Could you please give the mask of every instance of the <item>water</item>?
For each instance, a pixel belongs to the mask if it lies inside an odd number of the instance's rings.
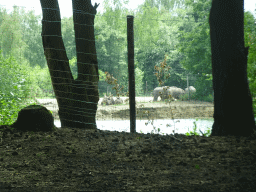
[[[145,123],[149,121],[147,120],[136,120],[136,132],[143,133],[145,134],[150,133],[153,131],[153,133],[158,133],[157,128],[161,128],[159,134],[172,134],[175,129],[175,133],[184,134],[188,132],[193,131],[194,125],[193,121],[194,122],[196,122],[197,128],[196,132],[201,133],[199,132],[199,128],[204,134],[206,132],[207,128],[211,129],[213,124],[214,120],[200,120],[199,118],[197,122],[195,119],[185,119],[165,120],[159,119],[154,121],[152,126],[150,122],[146,127]],[[96,121],[97,127],[98,129],[103,130],[116,131],[123,132],[121,131],[130,132],[130,121],[128,120],[117,120],[113,121]],[[54,123],[56,127],[60,127],[60,121],[55,119]],[[153,129],[153,124],[156,128],[156,130]],[[166,127],[166,124],[170,125]]]

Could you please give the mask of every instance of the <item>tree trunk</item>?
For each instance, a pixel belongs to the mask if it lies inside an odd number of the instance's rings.
[[[213,0],[209,18],[210,26],[211,47],[212,55],[213,88],[214,90],[214,122],[211,136],[225,136],[229,135],[240,136],[249,136],[255,131],[255,124],[252,106],[252,99],[248,85],[247,72],[247,63],[248,47],[244,47],[244,31],[243,1],[239,0],[228,1],[218,0]]]
[[[44,51],[52,82],[53,87],[59,107],[59,115],[61,123],[61,127],[78,128],[85,128],[89,129],[96,128],[96,120],[95,118],[99,99],[98,86],[99,77],[94,34],[94,20],[96,12],[97,4],[93,7],[90,0],[72,0],[73,8],[73,13],[76,42],[77,56],[78,74],[78,78],[74,81],[70,68],[61,33],[61,21],[58,3],[58,0],[40,0],[43,14],[42,27],[42,38]]]

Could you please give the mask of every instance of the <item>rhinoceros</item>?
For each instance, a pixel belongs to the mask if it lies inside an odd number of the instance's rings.
[[[170,95],[175,99],[179,99],[181,94],[182,95],[186,93],[185,92],[183,89],[173,86],[171,87],[165,86],[161,87],[156,87],[153,92],[154,99],[153,100],[153,101],[157,101],[157,100],[160,95],[161,99],[162,100],[164,100],[170,97],[168,96]]]

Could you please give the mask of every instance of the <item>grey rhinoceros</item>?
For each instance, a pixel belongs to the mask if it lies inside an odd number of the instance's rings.
[[[108,105],[114,105],[115,103],[114,99],[112,98],[114,97],[110,97],[104,96],[103,101],[102,99],[101,105],[105,104]]]
[[[185,94],[188,94],[193,95],[196,91],[196,89],[192,86],[188,86],[190,87],[185,89]]]
[[[153,92],[154,99],[153,100],[153,101],[157,101],[157,100],[160,95],[162,101],[163,100],[164,100],[168,98],[170,94],[174,99],[179,99],[181,94],[182,95],[186,93],[185,92],[183,89],[173,86],[171,87],[165,86],[161,87],[156,87]]]
[[[115,104],[122,104],[123,102],[123,100],[119,97],[117,97],[115,101]]]
[[[101,104],[102,106],[104,104],[109,105],[122,104],[123,102],[123,100],[119,97],[118,97],[114,100],[115,99],[111,96],[106,97],[108,96],[104,96],[102,101]]]

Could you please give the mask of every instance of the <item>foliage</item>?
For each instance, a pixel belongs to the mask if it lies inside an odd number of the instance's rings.
[[[41,21],[41,15],[36,15],[35,16],[34,11],[29,11],[26,14],[23,10],[23,13],[19,16],[21,16],[22,23],[21,21],[21,27],[23,31],[22,33],[23,35],[22,39],[26,45],[26,47],[24,50],[24,56],[28,61],[31,67],[40,66],[40,68],[43,68],[47,66],[46,64],[46,60],[44,54],[44,50],[42,44],[41,30],[42,30],[41,24],[40,19]]]
[[[39,66],[35,66],[35,67],[31,69],[31,71],[30,76],[33,77],[35,82],[37,86],[33,87],[32,89],[33,89],[35,94],[34,94],[30,96],[38,98],[41,97],[53,97],[53,89],[51,80],[50,75],[48,68],[40,68]]]
[[[169,19],[176,22],[175,18],[171,18],[171,14],[158,12],[154,8],[151,12],[149,7],[141,8],[140,13],[137,13],[134,21],[135,27],[135,41],[137,49],[135,50],[136,54],[136,58],[138,61],[139,67],[145,72],[143,81],[147,83],[147,89],[152,90],[159,85],[154,77],[157,71],[153,68],[164,60],[164,55],[169,55],[168,59],[165,63],[173,69],[170,72],[170,77],[169,81],[166,81],[166,85],[173,85],[178,86],[185,83],[185,79],[180,79],[179,75],[182,70],[185,71],[181,67],[178,61],[179,59],[179,53],[175,51],[175,44],[177,44],[177,33],[178,29],[175,23],[171,23]],[[150,26],[152,28],[147,30]],[[147,33],[148,30],[150,34]]]
[[[99,69],[103,71],[107,71],[117,78],[118,82],[122,85],[127,89],[128,82],[127,77],[127,59],[126,34],[127,28],[125,19],[127,14],[125,10],[122,10],[119,1],[115,1],[114,3],[116,6],[113,10],[107,0],[105,3],[105,12],[102,14],[97,14],[95,18],[95,30],[96,46]],[[99,84],[100,92],[107,92],[107,87],[105,83],[101,82]]]
[[[187,0],[186,3],[187,7],[187,11],[185,12],[180,11],[180,14],[184,15],[188,20],[187,22],[183,21],[181,22],[182,24],[180,27],[180,35],[179,37],[180,43],[176,46],[183,55],[181,62],[184,68],[188,70],[191,74],[197,75],[197,79],[195,83],[196,90],[197,88],[196,96],[199,100],[203,99],[207,95],[212,94],[212,79],[208,76],[212,74],[211,57],[209,26],[208,22],[209,20],[209,12],[211,5],[210,1],[205,0],[195,3],[191,0]]]
[[[197,120],[193,122],[194,126],[193,131],[192,131],[185,133],[186,136],[199,135],[200,135],[197,131],[196,133],[197,127],[196,121],[198,121],[198,119],[195,119]],[[209,137],[211,133],[211,128],[207,128],[209,129],[204,133],[202,133],[201,129],[200,131],[203,136]]]
[[[154,66],[159,72],[154,74],[156,75],[158,82],[159,80],[159,85],[162,85],[163,83],[163,81],[161,79],[161,71],[164,71],[166,67],[166,56],[164,62],[163,61],[159,67]],[[150,115],[148,115],[148,122],[145,123],[145,125],[147,125],[151,122],[151,123],[153,126],[153,131],[152,129],[151,134],[153,134],[155,132],[159,133],[160,132],[160,128],[156,128],[153,124],[154,120],[153,117],[151,121],[150,117]],[[196,122],[192,122],[194,123],[194,131],[193,131],[186,133],[187,136],[192,135],[199,135],[196,131],[197,127]],[[181,100],[185,100],[192,99],[196,98],[196,94],[193,94],[189,99],[188,95],[184,94],[186,95],[181,96]],[[201,134],[208,137],[211,133],[210,128],[209,128],[206,133],[202,133],[200,129]],[[212,95],[210,95],[206,98],[204,98],[202,99],[209,101],[210,103],[213,99]],[[166,102],[167,103],[169,103],[173,101],[172,99],[172,95],[169,95],[169,97]],[[173,111],[174,110],[171,110],[171,116],[174,121]],[[165,89],[164,87],[164,90],[165,92],[168,87],[168,85]],[[169,125],[167,124],[166,126],[168,127]],[[168,67],[167,72],[169,69]],[[195,120],[198,121],[198,119]],[[149,111],[147,112],[149,113]],[[175,131],[175,128],[174,129]]]
[[[193,94],[189,96],[188,94],[185,94],[180,96],[180,100],[185,101],[191,99],[191,100],[195,100],[196,98],[195,94]]]
[[[114,89],[116,91],[116,95],[118,98],[121,94],[123,96],[128,94],[128,91],[127,93],[123,93],[124,86],[122,86],[116,82],[118,82],[118,80],[117,79],[113,77],[114,76],[107,72],[105,72],[104,77],[105,75],[105,80],[108,84],[113,85],[115,85],[111,88]],[[137,96],[142,95],[143,91],[142,87],[143,87],[142,79],[143,77],[144,72],[143,72],[137,67],[135,70],[135,79],[136,85],[135,89],[136,93]]]
[[[164,85],[164,80],[163,82],[162,78],[165,80],[169,78],[170,76],[169,70],[172,68],[169,66],[167,66],[166,59],[167,61],[167,56],[169,55],[165,55],[164,61],[160,63],[160,66],[161,67],[157,66],[154,67],[156,71],[155,73],[155,77],[156,75],[158,82],[159,80],[159,85],[162,86]]]
[[[106,77],[106,75],[103,71],[99,70],[99,81],[104,81]]]
[[[193,99],[208,101],[212,101],[212,82],[211,55],[208,19],[211,1],[207,0],[202,0],[195,3],[193,0],[177,1],[146,1],[140,6],[136,12],[122,7],[127,2],[119,1],[104,1],[104,12],[97,14],[95,18],[95,36],[100,79],[99,84],[99,91],[101,95],[108,90],[105,71],[107,71],[114,76],[124,90],[128,90],[127,55],[127,30],[126,15],[134,15],[135,65],[136,95],[141,96],[146,89],[151,91],[159,84],[154,74],[157,71],[153,68],[164,60],[164,55],[168,55],[168,59],[165,60],[165,65],[171,67],[169,72],[170,76],[165,82],[166,85],[180,87],[184,89],[187,85],[187,74],[192,82],[189,84],[197,88],[197,92]],[[26,12],[22,9],[15,7],[14,11],[9,15],[5,9],[0,9],[0,32],[4,38],[0,39],[1,47],[3,50],[2,56],[6,59],[10,54],[18,61],[28,62],[34,68],[30,70],[33,77],[37,85],[33,86],[34,90],[31,93],[28,91],[30,97],[39,96],[51,96],[52,87],[42,45],[40,16],[34,14],[34,12]],[[248,58],[248,75],[250,89],[253,96],[254,112],[256,117],[256,80],[255,76],[256,72],[255,56],[256,52],[255,45],[255,18],[249,13],[245,13],[245,46],[250,46]],[[62,36],[68,58],[70,58],[70,67],[73,75],[77,78],[76,52],[73,23],[72,17],[62,19]],[[14,96],[23,96],[18,93]],[[177,9],[173,10],[175,4]]]
[[[154,77],[154,66],[163,61],[165,55],[169,56],[165,64],[171,67],[170,74],[170,78],[166,80],[165,84],[171,86],[176,86],[184,89],[187,85],[187,74],[189,74],[190,85],[196,87],[197,91],[197,99],[203,99],[212,93],[211,56],[208,18],[211,2],[207,0],[198,1],[195,4],[193,0],[188,0],[184,1],[175,1],[177,10],[173,10],[174,1],[146,1],[140,6],[136,12],[123,7],[126,2],[122,1],[104,1],[104,12],[97,14],[95,20],[95,34],[98,64],[101,71],[107,71],[115,77],[116,77],[120,85],[124,86],[124,90],[128,90],[127,57],[126,15],[135,15],[134,20],[135,60],[137,71],[141,70],[144,74],[143,78],[139,80],[136,74],[136,94],[141,95],[145,89],[152,91],[157,85],[157,81]],[[24,12],[24,10],[16,7],[13,13],[8,15],[4,8],[1,11],[1,21],[0,29],[4,38],[0,39],[3,50],[3,56],[5,57],[12,53],[16,57],[16,61],[26,59],[29,61],[30,66],[34,66],[38,65],[42,68],[47,67],[44,55],[40,31],[41,29],[40,16],[36,15],[32,12]],[[255,44],[253,44],[255,35],[254,19],[251,14],[245,13],[245,44],[250,46],[250,52],[248,56],[248,77],[250,81],[250,88],[253,95],[256,89],[255,78]],[[77,70],[75,65],[72,65],[72,58],[76,57],[76,49],[74,41],[74,37],[73,18],[62,18],[62,36],[68,58],[70,58],[71,72],[76,75]],[[107,92],[107,83],[101,78],[99,85],[99,93]],[[51,87],[50,83],[47,87]]]
[[[36,87],[35,82],[33,77],[29,76],[28,72],[30,68],[27,63],[23,62],[23,63],[18,64],[11,55],[8,59],[4,59],[0,53],[0,77],[1,81],[0,88],[0,124],[4,124],[9,125],[14,122],[17,117],[17,112],[26,105],[27,102],[32,101],[29,98],[31,95],[30,87]]]
[[[121,97],[119,96],[122,95],[124,96],[126,94],[127,96],[128,92],[127,93],[123,93],[123,89],[124,87],[117,83],[118,81],[117,79],[112,76],[114,75],[109,74],[111,73],[105,72],[106,76],[106,79],[105,80],[108,84],[113,85],[115,86],[111,89],[114,89],[116,92],[117,97]]]
[[[2,55],[5,59],[11,56],[18,61],[18,60],[22,60],[24,59],[23,54],[27,45],[26,45],[22,39],[23,30],[21,24],[21,20],[22,22],[19,12],[19,7],[14,7],[13,13],[11,14],[7,14],[6,10],[3,9],[3,10],[0,15],[0,32],[2,37],[5,37],[0,39],[1,48],[2,52]]]
[[[73,16],[72,16],[69,18],[64,17],[61,22],[62,22],[61,28],[62,32],[62,36],[66,52],[67,53],[67,57],[72,60],[72,58],[76,57],[76,52],[75,39],[75,35],[73,21]],[[74,71],[77,66],[75,64],[74,66]],[[77,72],[77,69],[76,70]]]
[[[256,20],[250,12],[245,12],[244,17],[244,25],[245,25],[244,29],[245,47],[249,46],[249,51],[247,65],[248,65],[247,70],[248,77],[250,90],[252,96],[253,102],[253,106],[254,116],[256,119],[256,28],[255,26]]]
[[[136,96],[143,96],[144,94],[143,86],[144,82],[143,84],[144,72],[140,69],[138,68],[140,67],[136,67],[135,70],[135,88]]]
[[[69,59],[70,68],[74,79],[77,79],[78,75],[77,63],[77,59],[78,58],[74,57],[70,60]]]

